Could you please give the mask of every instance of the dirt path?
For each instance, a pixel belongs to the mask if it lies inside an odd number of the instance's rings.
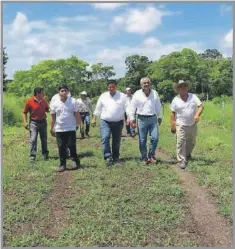
[[[194,175],[192,173],[179,169],[177,164],[171,165],[171,169],[178,174],[181,186],[185,190],[188,210],[187,211],[184,227],[185,232],[181,233],[187,236],[194,240],[199,246],[214,247],[218,247],[223,246],[232,247],[232,230],[227,219],[223,217],[218,214],[219,210],[216,199],[209,195],[203,187],[199,186]],[[173,161],[163,151],[159,150],[157,152],[157,157],[162,161]]]

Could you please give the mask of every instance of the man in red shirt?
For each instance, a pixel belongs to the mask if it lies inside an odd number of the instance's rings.
[[[46,159],[47,161],[49,152],[47,146],[47,129],[46,112],[49,112],[49,106],[47,102],[44,98],[44,93],[43,88],[38,87],[34,89],[34,96],[28,99],[25,104],[23,111],[23,120],[25,129],[29,130],[30,132],[30,161],[35,161],[36,157],[37,149],[37,141],[38,133],[39,133],[41,141],[42,153],[45,161]],[[29,111],[30,115],[29,124],[27,122],[27,114]]]

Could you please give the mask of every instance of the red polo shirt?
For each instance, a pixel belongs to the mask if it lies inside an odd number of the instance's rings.
[[[30,119],[33,120],[41,120],[46,119],[46,112],[50,111],[49,110],[49,107],[48,102],[44,99],[43,99],[39,101],[34,96],[30,98],[26,101],[26,102],[25,106],[23,110],[23,113],[30,113]]]

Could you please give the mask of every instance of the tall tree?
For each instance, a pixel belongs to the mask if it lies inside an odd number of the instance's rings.
[[[7,75],[5,71],[7,62],[9,58],[8,59],[8,55],[5,50],[6,48],[5,46],[3,49],[3,90],[6,90],[7,81],[6,79]]]

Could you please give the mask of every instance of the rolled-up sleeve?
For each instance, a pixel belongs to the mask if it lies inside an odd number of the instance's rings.
[[[100,116],[101,115],[102,107],[102,95],[101,95],[98,100],[93,114],[96,116]]]

